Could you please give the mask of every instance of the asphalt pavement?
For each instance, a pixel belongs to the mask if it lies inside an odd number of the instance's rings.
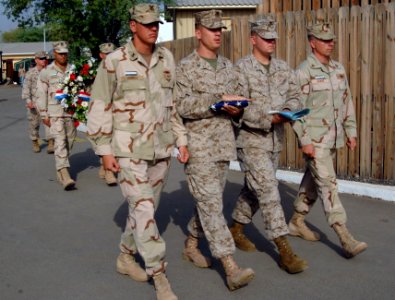
[[[115,268],[119,240],[127,214],[127,206],[122,197],[119,187],[108,187],[98,176],[99,162],[83,133],[79,134],[71,155],[71,175],[77,182],[77,190],[63,191],[56,178],[53,156],[46,153],[46,143],[43,141],[41,153],[33,153],[27,131],[26,111],[20,98],[21,88],[14,86],[0,86],[0,300],[26,299],[49,300],[89,299],[102,300],[128,299],[155,300],[153,283],[138,283],[127,277],[116,273]],[[253,267],[257,276],[248,286],[231,293],[226,287],[224,275],[220,263],[215,260],[212,269],[200,269],[180,258],[187,231],[187,224],[193,212],[193,199],[189,193],[183,172],[183,166],[174,160],[157,214],[157,223],[167,245],[168,277],[175,292],[180,300],[269,299],[394,299],[395,291],[395,203],[346,194],[340,194],[348,215],[348,227],[356,238],[368,243],[369,247],[364,253],[352,259],[344,258],[338,239],[332,229],[327,225],[321,204],[317,203],[307,218],[308,224],[323,236],[320,242],[308,242],[291,236],[290,242],[296,253],[308,261],[309,267],[304,273],[289,275],[277,266],[278,256],[275,245],[265,238],[261,214],[255,215],[253,224],[247,226],[246,233],[257,246],[258,252],[248,253],[237,250],[234,256],[241,267]],[[224,197],[224,211],[228,222],[243,181],[242,172],[230,171]],[[281,182],[279,187],[287,220],[291,217],[293,200],[297,191],[297,185]],[[203,253],[209,255],[207,243],[203,242]]]

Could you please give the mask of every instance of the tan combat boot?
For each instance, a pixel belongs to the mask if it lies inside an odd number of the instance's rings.
[[[140,282],[144,282],[148,281],[148,276],[146,272],[140,266],[135,260],[133,256],[125,253],[121,253],[118,257],[116,263],[116,268],[117,272],[126,275],[130,276],[133,280]]]
[[[274,242],[278,248],[280,257],[279,266],[286,271],[291,274],[298,273],[304,271],[307,267],[307,262],[304,260],[300,258],[295,254],[293,253],[292,249],[289,244],[287,239],[286,236],[281,236],[279,237],[274,239]]]
[[[53,154],[54,152],[54,139],[48,139],[47,149],[47,153],[49,154]]]
[[[38,140],[33,140],[32,143],[32,148],[33,152],[38,153],[41,151],[40,146]]]
[[[157,298],[157,300],[178,300],[178,298],[173,292],[166,276],[163,272],[153,276],[153,278],[155,286]]]
[[[230,291],[231,290],[232,291],[242,287],[246,285],[253,279],[255,275],[254,271],[250,268],[243,269],[238,266],[231,255],[230,255],[220,259],[223,265],[226,275],[227,284]]]
[[[113,172],[111,171],[106,170],[105,172],[105,176],[104,178],[107,185],[112,186],[116,185],[117,184],[117,180]]]
[[[69,174],[68,168],[63,168],[57,171],[57,178],[58,180],[62,185],[64,189],[65,190],[69,190],[73,189],[75,185],[75,181],[71,179],[70,175]]]
[[[196,266],[202,268],[207,268],[211,266],[211,260],[203,255],[199,249],[198,248],[198,238],[196,238],[191,235],[189,235],[187,239],[185,241],[185,247],[182,254],[183,258],[184,259],[192,262]]]
[[[243,231],[244,227],[244,224],[239,223],[235,221],[234,223],[229,229],[233,237],[236,247],[243,251],[249,252],[253,252],[256,251],[256,247],[245,235]]]
[[[105,179],[105,170],[103,166],[104,165],[101,165],[99,171],[98,176],[100,177],[98,178]]]
[[[354,239],[354,238],[349,232],[345,225],[346,224],[338,224],[336,223],[332,226],[338,236],[342,246],[345,252],[346,257],[350,258],[355,256],[365,250],[368,246],[365,242],[361,242]]]
[[[320,235],[316,232],[309,229],[306,224],[304,220],[305,220],[305,215],[301,213],[295,211],[288,225],[289,229],[289,234],[292,236],[297,236],[309,241],[317,241],[320,239]]]

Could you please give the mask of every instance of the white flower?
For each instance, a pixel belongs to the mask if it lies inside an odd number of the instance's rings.
[[[92,66],[93,65],[91,60],[90,61],[89,59],[88,64],[91,68]]]
[[[91,70],[90,69],[89,74],[93,74],[93,70]]]
[[[88,101],[82,101],[81,104],[81,106],[85,108],[88,107]]]
[[[78,76],[77,78],[77,82],[78,81],[82,82],[83,80],[82,76]]]
[[[75,85],[72,89],[72,93],[75,94],[76,94],[78,89]]]
[[[70,72],[75,70],[76,68],[77,67],[73,64],[71,65],[69,71],[70,69]]]
[[[60,107],[67,108],[68,108],[68,105],[66,99],[62,99],[60,105],[62,106]]]
[[[68,94],[69,90],[68,91],[68,87],[66,87],[63,89],[63,93]]]

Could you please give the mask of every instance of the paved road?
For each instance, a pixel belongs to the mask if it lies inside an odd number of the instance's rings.
[[[114,266],[118,251],[117,245],[127,212],[127,208],[118,187],[107,187],[97,176],[99,163],[84,136],[80,134],[71,157],[71,174],[77,181],[77,190],[65,192],[56,181],[53,156],[46,154],[44,143],[42,153],[34,154],[28,139],[24,105],[19,97],[21,91],[19,87],[0,87],[0,283],[0,300],[25,299],[49,300],[88,299],[156,299],[152,284],[134,282],[129,278],[116,273]],[[167,243],[168,276],[179,299],[195,300],[200,299],[216,300],[229,299],[393,299],[395,294],[395,229],[395,207],[393,203],[361,197],[341,195],[349,217],[349,227],[356,237],[367,242],[369,246],[368,251],[350,260],[343,258],[336,235],[326,224],[320,203],[316,205],[308,219],[309,223],[323,235],[322,242],[307,242],[297,238],[289,238],[296,252],[309,261],[309,269],[298,275],[289,275],[277,267],[277,254],[273,244],[264,239],[261,215],[255,215],[254,224],[247,227],[247,233],[257,245],[259,251],[255,253],[236,252],[235,256],[240,265],[254,267],[257,277],[248,287],[230,293],[225,286],[220,264],[215,262],[212,269],[198,269],[180,258],[187,224],[193,210],[193,201],[187,188],[181,165],[174,161],[157,215],[159,227]],[[242,182],[242,173],[231,171],[225,193],[225,213],[228,220]],[[281,183],[280,188],[287,219],[292,214],[292,201],[296,194],[297,186]],[[204,252],[209,253],[205,243]]]

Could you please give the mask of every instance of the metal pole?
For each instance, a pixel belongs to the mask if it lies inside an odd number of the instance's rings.
[[[44,42],[43,47],[44,49],[42,50],[46,51],[46,33],[45,26],[44,24],[43,30],[43,34]]]

